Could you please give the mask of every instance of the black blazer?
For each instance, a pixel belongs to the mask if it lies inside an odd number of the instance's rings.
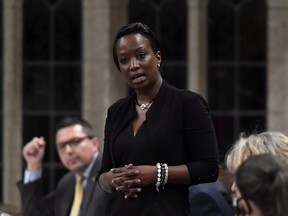
[[[130,141],[128,133],[133,130],[130,123],[136,115],[135,104],[135,100],[136,96],[135,92],[126,98],[119,100],[108,109],[105,128],[105,139],[102,164],[100,173],[107,171],[114,167],[119,167],[131,163],[136,166],[139,165],[155,165],[159,162],[167,163],[170,166],[182,164],[186,164],[191,176],[191,184],[216,181],[218,174],[218,160],[217,141],[211,117],[208,110],[208,106],[203,98],[196,93],[185,90],[178,89],[169,85],[164,80],[156,99],[150,107],[146,114],[146,118],[135,138]],[[158,193],[155,189],[155,183],[143,188],[137,199],[124,199],[123,193],[115,190],[109,196],[109,207],[107,210],[109,216],[132,216],[136,215],[163,216],[170,215],[185,216],[190,215],[190,210],[188,189],[188,185],[176,184],[166,184],[165,189]],[[127,142],[123,142],[118,145],[121,135],[123,141],[127,135]],[[133,146],[133,142],[137,140],[137,145]]]
[[[22,180],[17,183],[20,191],[22,203],[22,212],[23,216],[69,216],[70,210],[73,200],[74,195],[75,177],[75,173],[69,172],[60,180],[58,184],[56,189],[44,197],[43,190],[43,179],[38,180],[24,185]],[[99,155],[94,164],[89,177],[88,180],[83,199],[80,216],[105,216],[105,210],[106,194],[99,186],[98,182],[96,181],[97,173],[100,167],[102,159],[100,155]]]

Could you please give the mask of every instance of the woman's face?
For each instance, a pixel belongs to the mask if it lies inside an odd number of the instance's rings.
[[[161,54],[159,50],[156,54],[150,45],[149,40],[144,36],[140,34],[128,34],[119,39],[116,45],[116,51],[118,59],[120,71],[124,76],[128,85],[135,89],[144,89],[153,85],[157,80],[161,78],[160,71],[156,64],[161,64]]]

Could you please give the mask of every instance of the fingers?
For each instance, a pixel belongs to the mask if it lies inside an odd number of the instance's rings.
[[[25,145],[22,151],[23,156],[27,164],[27,169],[30,170],[37,170],[41,168],[42,166],[42,161],[45,153],[45,149],[46,143],[43,137],[34,137],[32,140]]]
[[[125,193],[124,194],[124,198],[126,199],[133,198],[137,198],[140,192],[142,191],[141,187],[141,181],[139,178],[140,171],[139,169],[135,167],[130,162],[130,164],[123,166],[125,167],[114,168],[109,171],[114,174],[114,178],[112,180],[112,185],[117,191]]]
[[[141,188],[143,188],[154,183],[155,181],[155,177],[157,176],[157,172],[155,166],[151,165],[139,165],[135,166],[132,164],[128,164],[123,167],[114,168],[109,171],[111,177],[110,180],[111,181],[110,186],[116,188],[117,191],[121,191],[125,194],[125,198],[137,198],[139,194],[140,191],[141,193]]]
[[[46,143],[44,137],[40,137],[37,141],[38,141],[38,147],[42,148],[45,147]]]
[[[126,193],[124,196],[125,199],[134,198],[138,198],[139,194],[140,191],[141,193],[141,187],[138,192],[137,190],[135,193]]]
[[[125,199],[134,198],[138,198],[138,194],[134,194],[128,193],[130,194],[125,194],[124,197]]]
[[[37,153],[45,148],[45,143],[46,145],[44,138],[42,137],[35,137],[28,143],[27,143],[23,149],[23,154],[26,155],[34,155],[39,154]]]
[[[139,179],[128,179],[121,177],[120,178],[116,178],[112,180],[112,184],[114,184],[115,189],[116,187],[120,187],[122,186],[126,188],[139,187],[141,183],[141,180]]]
[[[126,186],[123,185],[121,186],[116,187],[116,191],[122,192],[126,194],[131,193],[131,194],[134,193],[138,193],[142,191],[142,189],[137,187],[136,189],[136,187],[132,187],[130,188]]]
[[[124,167],[116,168],[111,169],[110,171],[114,174],[115,174],[116,177],[135,177],[139,172],[139,170],[138,169],[134,169],[132,164],[128,164],[130,165],[125,165]]]
[[[138,198],[138,193],[141,192],[141,188],[139,188],[135,191],[131,191],[130,193],[125,193],[124,197],[125,199],[134,198]]]
[[[133,164],[131,163],[127,165],[124,166],[128,169],[133,168]]]
[[[116,190],[120,192],[123,192],[124,193],[124,197],[125,199],[132,198],[138,198],[138,193],[139,193],[143,190],[139,187],[131,186],[134,185],[133,183],[131,184],[127,184],[129,185],[124,184],[120,186],[116,187]]]

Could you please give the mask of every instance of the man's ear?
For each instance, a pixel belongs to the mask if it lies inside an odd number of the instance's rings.
[[[98,148],[98,151],[100,147],[100,143],[98,138],[97,137],[93,137],[92,140],[94,146]]]

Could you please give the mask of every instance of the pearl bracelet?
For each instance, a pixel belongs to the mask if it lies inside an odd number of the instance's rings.
[[[155,184],[156,188],[156,189],[159,193],[159,189],[161,185],[163,190],[164,189],[164,185],[167,183],[168,179],[168,165],[165,163],[158,163],[156,164],[157,172],[157,180]]]
[[[168,166],[165,162],[163,165],[164,165],[164,179],[162,184],[162,188],[164,189],[164,185],[167,183],[168,179]]]
[[[159,188],[161,184],[161,172],[162,174],[161,169],[161,164],[159,163],[156,164],[157,172],[157,181],[155,185],[156,187],[156,189],[159,193]]]

